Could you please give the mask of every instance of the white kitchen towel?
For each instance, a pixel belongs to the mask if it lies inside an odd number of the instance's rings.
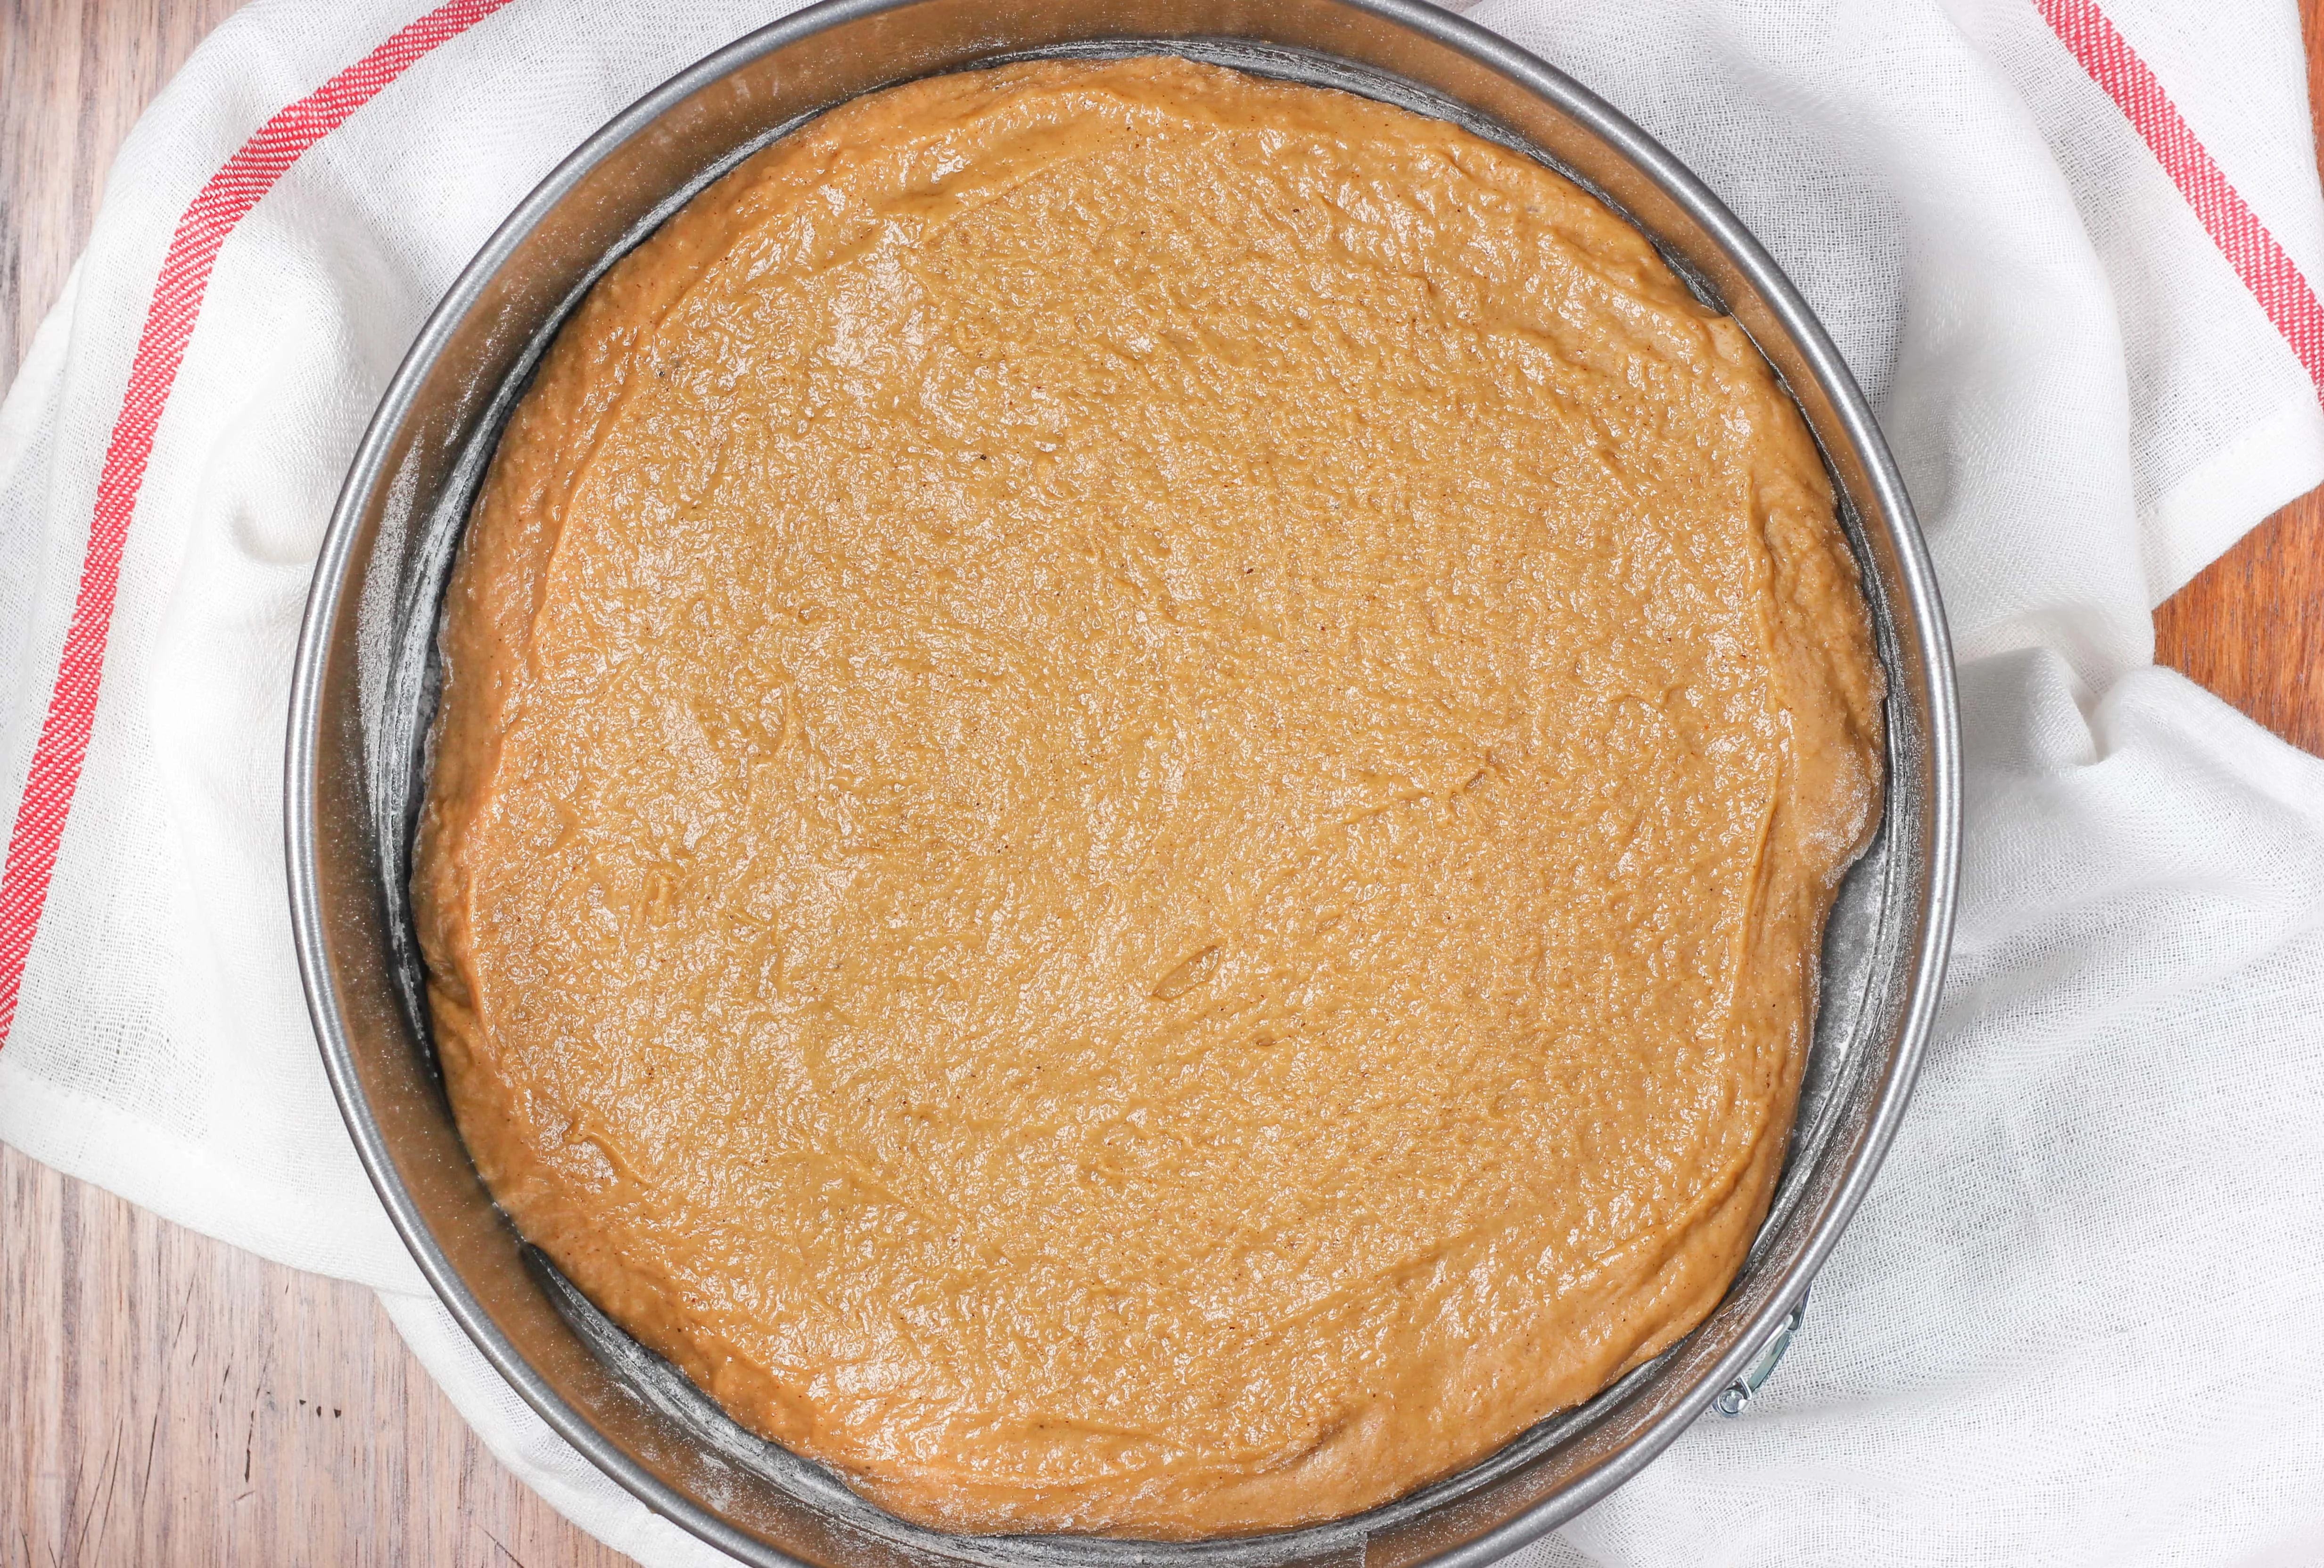
[[[1471,14],[1573,72],[1665,140],[1728,199],[1803,287],[1874,398],[1937,557],[1961,659],[1969,812],[1959,942],[1940,1037],[1895,1152],[1818,1287],[1812,1318],[1780,1375],[1741,1420],[1707,1420],[1618,1495],[1526,1554],[1528,1563],[2313,1563],[2324,1554],[2324,770],[2152,661],[2151,607],[2273,507],[2324,480],[2323,226],[2293,0],[1487,0]],[[604,1481],[508,1393],[427,1296],[357,1167],[320,1073],[289,947],[278,798],[289,656],[320,530],[368,411],[429,307],[502,217],[589,131],[678,68],[790,7],[709,0],[639,11],[613,0],[458,0],[424,15],[408,0],[257,0],[203,45],[123,148],[84,258],[0,409],[0,772],[14,823],[0,901],[0,1138],[180,1222],[284,1261],[375,1285],[406,1338],[497,1453],[583,1526],[653,1565],[722,1561]]]

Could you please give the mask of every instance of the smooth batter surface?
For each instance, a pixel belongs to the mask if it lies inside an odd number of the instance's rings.
[[[463,1130],[495,1194],[591,1296],[761,1433],[833,1466],[888,1508],[944,1527],[1185,1536],[1273,1528],[1358,1510],[1462,1467],[1673,1342],[1718,1301],[1763,1215],[1793,1111],[1822,913],[1876,805],[1880,686],[1863,604],[1812,445],[1743,332],[1692,300],[1636,233],[1550,171],[1447,126],[1343,96],[1146,59],[1021,67],[927,80],[847,106],[742,165],[610,273],[566,329],[504,438],[453,583],[445,697],[416,877],[438,1036]]]

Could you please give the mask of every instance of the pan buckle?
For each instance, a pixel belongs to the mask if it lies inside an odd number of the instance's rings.
[[[1721,1416],[1729,1418],[1740,1416],[1778,1367],[1803,1323],[1807,1298],[1803,1296],[1801,1301],[1783,1321],[1746,1369],[1718,1395],[1712,1407]]]

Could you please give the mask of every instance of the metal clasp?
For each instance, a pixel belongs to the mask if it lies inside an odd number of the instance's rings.
[[[1721,1416],[1731,1418],[1741,1416],[1752,1400],[1775,1371],[1804,1321],[1807,1300],[1805,1295],[1763,1346],[1755,1360],[1714,1399],[1713,1407]]]

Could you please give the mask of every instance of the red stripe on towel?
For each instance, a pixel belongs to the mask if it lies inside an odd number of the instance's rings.
[[[41,920],[61,840],[90,741],[124,545],[152,445],[220,249],[234,229],[302,154],[429,51],[500,8],[508,0],[450,0],[392,35],[365,57],[270,119],[209,179],[180,219],[169,246],[137,345],[124,404],[115,422],[102,470],[77,595],[52,691],[0,873],[0,1045],[5,1045],[15,1014],[23,970]]]
[[[2041,14],[2088,73],[2117,105],[2180,189],[2221,252],[2282,335],[2324,397],[2324,310],[2308,280],[2227,180],[2148,67],[2093,0],[2034,0]]]

